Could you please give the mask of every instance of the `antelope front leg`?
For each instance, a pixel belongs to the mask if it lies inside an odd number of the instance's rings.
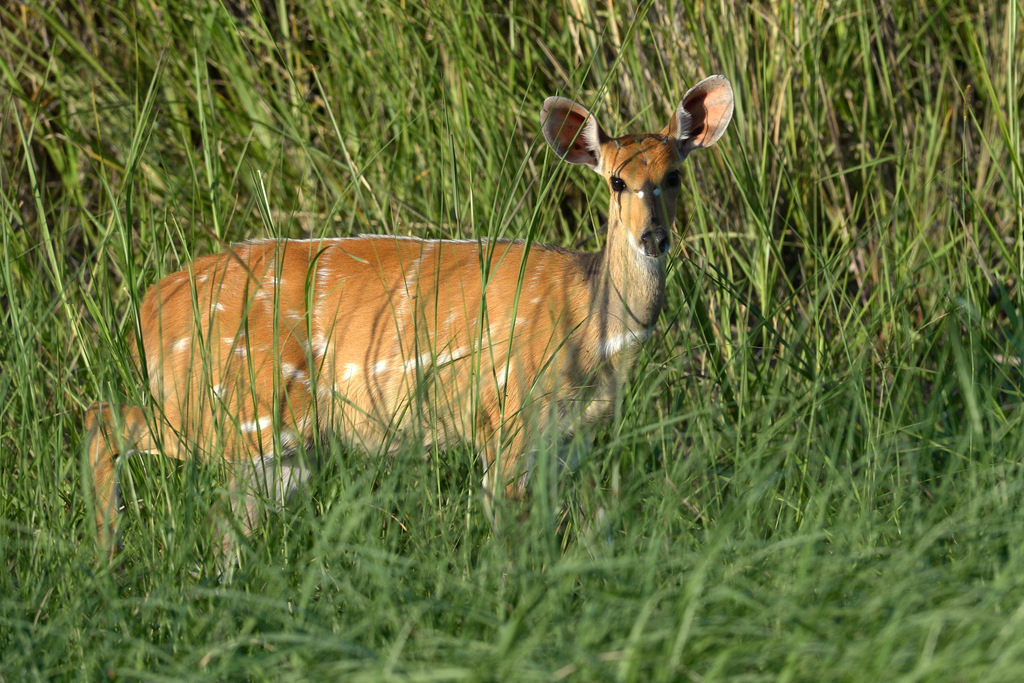
[[[250,462],[230,465],[233,470],[227,488],[227,504],[232,520],[221,520],[222,535],[220,550],[220,560],[225,562],[235,548],[238,540],[231,521],[236,519],[240,524],[243,538],[250,539],[262,524],[265,516],[263,506],[269,503],[279,510],[299,487],[307,483],[313,472],[305,452],[294,452],[283,457],[271,456],[259,456]]]
[[[499,530],[501,525],[498,515],[498,507],[497,498],[502,495],[508,500],[521,501],[526,495],[534,464],[534,456],[526,453],[527,441],[525,437],[525,426],[518,424],[516,433],[500,447],[497,433],[486,442],[482,456],[484,472],[482,482],[485,514],[491,523],[493,529]]]
[[[119,457],[130,452],[154,450],[156,446],[141,409],[137,407],[122,408],[119,415],[106,404],[95,404],[87,410],[85,417],[87,452],[91,475],[94,509],[100,550],[112,558],[117,549],[116,534],[116,523],[121,503],[118,476]]]

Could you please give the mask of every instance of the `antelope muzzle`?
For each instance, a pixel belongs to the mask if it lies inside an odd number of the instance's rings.
[[[667,231],[661,227],[657,227],[646,230],[640,237],[640,245],[641,249],[646,256],[653,258],[657,258],[666,253],[669,248],[669,240]]]

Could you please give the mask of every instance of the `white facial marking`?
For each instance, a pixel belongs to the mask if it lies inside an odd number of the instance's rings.
[[[640,190],[636,192],[638,198],[643,198],[645,195],[644,191],[642,190]]]
[[[641,258],[642,263],[644,259],[653,260],[648,258],[639,244],[639,239],[631,235],[627,235],[627,239],[628,243],[632,246],[636,254]]]

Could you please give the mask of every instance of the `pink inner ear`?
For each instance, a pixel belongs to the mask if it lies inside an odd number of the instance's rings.
[[[707,93],[700,93],[685,103],[685,108],[691,117],[692,124],[690,130],[685,132],[690,139],[703,143],[702,135],[706,129],[706,121],[708,114],[708,110],[706,105]]]
[[[565,116],[559,130],[559,135],[568,141],[577,140],[573,145],[575,149],[579,144],[578,134],[584,125],[585,117],[574,111],[568,111]]]
[[[597,147],[602,136],[600,129],[590,113],[584,107],[565,98],[548,98],[541,112],[542,132],[547,142],[565,161],[575,164],[582,164],[594,169],[599,165],[600,151]]]
[[[669,134],[680,138],[681,149],[686,153],[694,149],[710,147],[715,144],[725,131],[732,117],[733,109],[733,96],[731,86],[723,76],[712,76],[700,82],[685,95],[676,116],[672,118],[666,129]]]
[[[572,126],[576,128],[581,128],[585,120],[585,117],[574,111],[570,111],[567,118],[571,120]]]

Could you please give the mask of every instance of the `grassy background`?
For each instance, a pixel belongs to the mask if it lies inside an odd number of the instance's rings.
[[[0,548],[0,678],[630,680],[1019,680],[1024,674],[1024,421],[1022,417],[1024,214],[1021,107],[1024,96],[1024,4],[969,2],[597,3],[569,0],[536,10],[528,3],[278,2],[56,2],[0,6]],[[219,485],[215,471],[154,458],[135,461],[121,568],[97,569],[80,444],[83,409],[95,400],[141,401],[124,342],[145,287],[191,258],[250,237],[389,232],[430,236],[511,235],[597,250],[607,199],[595,176],[557,164],[539,138],[538,107],[552,93],[591,103],[610,132],[660,129],[689,84],[710,73],[726,73],[738,94],[734,121],[718,148],[688,161],[669,280],[670,303],[614,419],[597,430],[593,455],[568,482],[538,481],[529,517],[496,538],[484,521],[473,454],[408,451],[385,462],[326,445],[327,469],[250,548],[231,582],[194,574],[212,540],[206,513]],[[574,533],[601,505],[608,514],[609,536]],[[554,533],[564,515],[571,533]]]

